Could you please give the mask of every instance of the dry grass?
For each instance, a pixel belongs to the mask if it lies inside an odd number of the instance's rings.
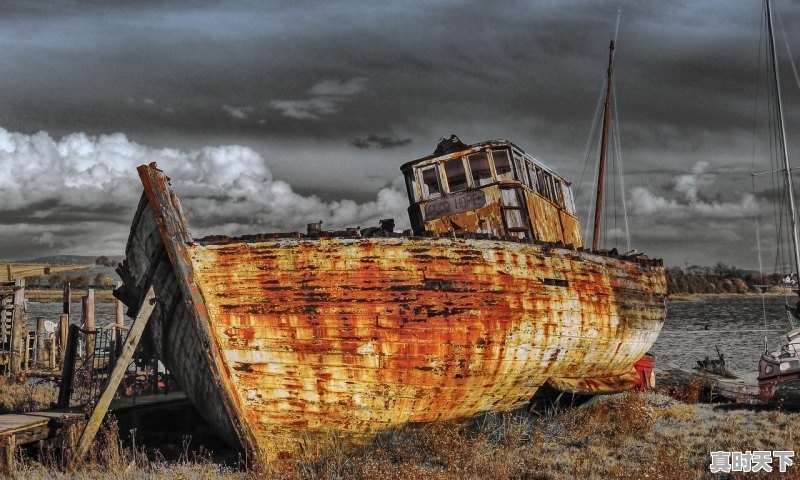
[[[56,401],[58,396],[58,389],[46,384],[38,385],[9,383],[6,379],[0,378],[0,414],[11,413],[19,413],[46,410],[50,408],[51,403]]]
[[[255,471],[213,463],[205,452],[191,453],[187,447],[178,462],[166,462],[157,455],[146,456],[140,446],[120,442],[114,421],[106,425],[86,464],[72,475],[63,474],[64,465],[52,451],[23,459],[15,478],[162,478],[243,479],[248,478],[311,479],[361,479],[384,478],[419,479],[570,479],[574,478],[629,479],[719,478],[708,473],[709,452],[716,450],[794,450],[800,454],[800,434],[796,429],[800,414],[775,411],[758,411],[703,404],[687,404],[661,394],[650,393],[640,394],[630,393],[605,398],[590,407],[550,411],[539,416],[524,413],[492,414],[468,423],[440,423],[408,428],[382,434],[366,446],[351,449],[338,435],[332,435],[322,447],[306,453],[296,461],[272,464],[265,470]],[[800,461],[785,474],[772,474],[777,479],[800,479]]]
[[[7,280],[7,265],[10,265],[13,278],[19,278],[43,275],[46,267],[50,268],[51,273],[56,273],[68,271],[79,270],[89,268],[89,265],[59,265],[10,263],[12,264],[0,263],[0,278],[3,282]]]

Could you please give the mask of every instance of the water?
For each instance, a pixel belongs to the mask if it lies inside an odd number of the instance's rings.
[[[733,373],[744,374],[755,372],[764,349],[764,335],[768,336],[770,350],[777,350],[785,341],[785,334],[792,328],[785,307],[786,298],[774,296],[763,297],[755,296],[726,298],[709,298],[697,301],[669,301],[666,321],[657,341],[650,351],[657,356],[656,365],[661,368],[677,367],[687,369],[692,367],[706,355],[716,359],[715,345],[719,347]],[[768,333],[752,330],[765,330],[764,315],[766,311]],[[796,301],[795,297],[788,300],[793,308]],[[710,330],[705,330],[706,324]]]
[[[701,359],[706,355],[716,359],[715,345],[719,346],[733,372],[743,374],[755,372],[764,346],[764,332],[756,332],[752,330],[764,330],[764,309],[767,319],[770,351],[778,349],[791,327],[784,305],[786,300],[782,297],[772,296],[764,297],[764,308],[762,308],[762,298],[757,296],[726,298],[709,298],[696,301],[672,301],[668,303],[667,318],[661,333],[651,351],[657,355],[657,365],[661,368],[677,367],[687,369],[695,365],[696,360]],[[62,308],[62,303],[50,303],[28,302],[28,327],[33,329],[36,316],[42,316],[47,320],[57,322]],[[104,326],[114,322],[114,303],[95,303],[96,326]],[[80,319],[81,311],[80,303],[71,303],[71,319]],[[794,306],[794,298],[789,298],[790,303]]]
[[[47,320],[57,323],[62,312],[63,304],[59,302],[42,303],[40,302],[28,302],[27,319],[27,327],[34,330],[37,315],[43,317]],[[99,327],[105,326],[115,321],[115,305],[112,303],[105,303],[95,302],[95,324]],[[79,302],[71,302],[70,314],[72,323],[78,323],[81,318],[81,306]],[[131,320],[125,318],[126,323]]]

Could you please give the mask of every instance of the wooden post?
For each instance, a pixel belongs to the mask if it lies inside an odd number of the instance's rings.
[[[31,333],[28,329],[23,327],[23,342],[21,366],[21,370],[26,370],[30,368],[30,360],[31,340],[30,333]]]
[[[71,303],[71,287],[70,283],[66,283],[63,287],[63,304],[62,313],[69,316],[71,312],[70,313]]]
[[[16,442],[15,435],[12,434],[7,436],[2,440],[2,444],[0,447],[2,450],[1,460],[3,464],[1,473],[10,477],[14,476],[15,472],[14,460],[14,456],[16,452]]]
[[[101,425],[106,413],[136,349],[155,306],[155,293],[151,284],[124,343],[123,350],[110,375],[107,383],[95,406],[77,445],[73,464],[75,469],[85,457],[92,442]]]
[[[69,322],[69,315],[62,313],[59,320],[58,337],[58,342],[59,362],[63,362],[64,360],[66,349],[68,336]]]
[[[123,335],[122,334],[124,326],[124,304],[119,299],[115,299],[115,320],[114,337],[115,357],[121,351],[122,339]],[[119,289],[122,285],[122,281],[116,281],[116,288]]]
[[[65,408],[69,406],[70,399],[72,391],[74,378],[74,373],[77,354],[77,348],[79,329],[77,325],[73,324],[69,326],[69,333],[67,337],[66,346],[62,361],[62,371],[58,402],[58,408]]]
[[[12,319],[11,352],[11,376],[16,380],[16,376],[20,373],[22,365],[22,359],[25,340],[24,338],[25,323],[22,305],[15,304],[13,308]]]
[[[83,314],[83,328],[88,331],[92,331],[95,329],[94,302],[94,289],[89,288],[86,296],[82,298]],[[84,338],[84,351],[85,365],[87,370],[91,370],[95,363],[93,358],[95,347],[95,337],[94,333],[87,333]]]
[[[14,298],[14,304],[19,305],[24,307],[25,299],[25,279],[21,278],[14,281],[15,285]]]
[[[45,332],[44,317],[39,316],[36,318],[35,339],[34,362],[37,369],[42,368],[41,364],[46,354],[44,336]]]
[[[57,366],[56,347],[56,337],[54,334],[49,343],[49,354],[48,369],[55,370]]]
[[[13,281],[13,278],[10,264],[7,264],[7,281],[9,282]]]

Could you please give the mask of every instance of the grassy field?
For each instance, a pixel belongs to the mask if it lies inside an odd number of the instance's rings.
[[[13,278],[21,278],[31,276],[36,276],[43,275],[45,267],[49,267],[51,273],[57,273],[85,269],[89,268],[91,265],[59,265],[37,264],[11,263],[0,263],[0,279],[6,282],[8,267],[10,265]]]
[[[710,450],[793,450],[800,455],[800,414],[724,405],[692,404],[698,396],[687,390],[674,394],[683,400],[657,393],[631,393],[605,397],[591,407],[554,409],[537,416],[522,412],[489,415],[468,423],[441,423],[403,429],[382,435],[369,445],[349,450],[338,437],[332,436],[326,447],[304,453],[303,457],[292,461],[268,466],[266,470],[247,470],[238,465],[224,465],[211,461],[209,453],[185,447],[179,460],[168,462],[157,454],[145,454],[142,445],[135,450],[126,441],[122,443],[114,421],[108,422],[92,451],[89,461],[73,474],[64,473],[64,465],[57,454],[47,451],[20,459],[12,477],[37,479],[56,478],[201,478],[206,479],[253,478],[306,479],[371,479],[375,478],[430,479],[636,479],[721,478],[709,473]],[[760,478],[800,479],[800,461],[785,473],[760,474]],[[751,478],[746,474],[734,474],[723,478]],[[0,399],[7,394],[0,388]]]

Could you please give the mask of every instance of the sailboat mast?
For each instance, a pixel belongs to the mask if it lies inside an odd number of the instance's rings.
[[[783,158],[785,179],[788,192],[790,214],[791,230],[795,267],[795,272],[800,276],[800,247],[798,243],[797,222],[796,206],[795,202],[792,177],[787,144],[783,110],[778,61],[775,47],[772,14],[771,16],[770,0],[765,0],[769,38],[769,45],[772,61],[774,87],[776,91],[777,99],[777,117],[779,132],[779,142]]]
[[[600,158],[599,163],[597,179],[597,191],[594,221],[592,250],[598,250],[599,246],[601,220],[604,190],[608,136],[610,116],[613,58],[615,43],[612,39],[609,48],[609,58],[607,74],[606,91],[603,120]]]

